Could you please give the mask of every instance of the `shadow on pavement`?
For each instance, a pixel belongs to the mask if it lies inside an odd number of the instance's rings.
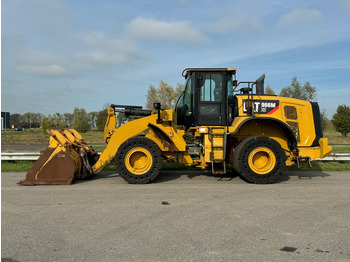
[[[100,179],[113,178],[120,177],[120,175],[114,171],[102,171],[102,172],[95,174],[92,175],[85,179],[78,180],[73,184],[77,184],[89,182]]]
[[[154,183],[161,183],[179,179],[184,176],[191,180],[197,177],[202,177],[204,176],[209,177],[213,177],[217,179],[217,181],[230,181],[238,176],[238,174],[232,171],[228,171],[227,174],[213,175],[210,171],[206,170],[161,170],[161,171],[157,177],[153,182]]]
[[[298,179],[305,179],[322,178],[329,177],[330,175],[321,171],[285,171],[285,172],[276,183],[284,182],[288,181],[291,177],[298,177]]]
[[[230,170],[226,174],[214,175],[208,170],[161,170],[159,174],[156,178],[152,183],[163,183],[171,181],[180,179],[181,177],[185,177],[191,180],[195,178],[205,176],[209,178],[214,178],[218,181],[230,181],[237,178],[241,180],[246,183],[250,184],[238,176],[240,175],[234,171]],[[274,183],[280,183],[289,181],[292,177],[296,177],[299,179],[307,179],[322,178],[329,177],[330,175],[321,171],[285,171],[279,179]],[[121,176],[114,171],[104,171],[97,174],[91,176],[86,179],[76,181],[75,184],[89,182],[100,179],[111,178],[116,178]]]

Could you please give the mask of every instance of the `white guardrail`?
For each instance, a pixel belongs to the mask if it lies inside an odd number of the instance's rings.
[[[1,153],[1,160],[8,161],[21,161],[21,160],[25,161],[32,160],[36,160],[40,157],[40,153],[21,153],[17,152],[19,153]],[[324,161],[350,161],[350,153],[332,153],[331,155],[322,159],[317,159],[315,160]]]

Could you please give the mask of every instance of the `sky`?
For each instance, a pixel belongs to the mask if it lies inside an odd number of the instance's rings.
[[[137,0],[2,0],[1,6],[1,110],[13,113],[39,112],[45,114],[73,112],[75,107],[85,108],[87,112],[101,110],[107,103],[145,106],[147,91],[150,85],[157,86],[161,80],[175,87],[179,83],[185,83],[181,73],[187,67],[212,67],[237,68],[237,81],[255,81],[261,74],[266,73],[265,86],[269,85],[277,93],[289,84],[295,75],[302,85],[307,81],[317,89],[317,101],[321,109],[325,109],[329,119],[334,114],[338,105],[343,104],[350,106],[350,0],[253,0],[162,0],[141,1]]]

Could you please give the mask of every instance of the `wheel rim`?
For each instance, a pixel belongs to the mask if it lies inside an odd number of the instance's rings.
[[[271,149],[264,147],[258,147],[251,151],[248,158],[249,167],[256,173],[260,175],[264,175],[272,171],[276,164],[276,159],[275,155]]]
[[[137,147],[130,150],[129,150],[125,157],[125,166],[129,172],[130,172],[136,175],[142,175],[148,172],[150,169],[153,163],[152,155],[151,154],[147,149],[141,147]]]

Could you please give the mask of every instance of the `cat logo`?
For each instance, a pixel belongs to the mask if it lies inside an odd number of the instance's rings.
[[[251,100],[251,104],[253,105],[253,112],[259,114],[269,114],[269,115],[273,113],[279,109],[279,101],[277,100]],[[243,111],[245,114],[248,110],[247,109],[248,105],[247,104],[248,100],[243,100]]]

